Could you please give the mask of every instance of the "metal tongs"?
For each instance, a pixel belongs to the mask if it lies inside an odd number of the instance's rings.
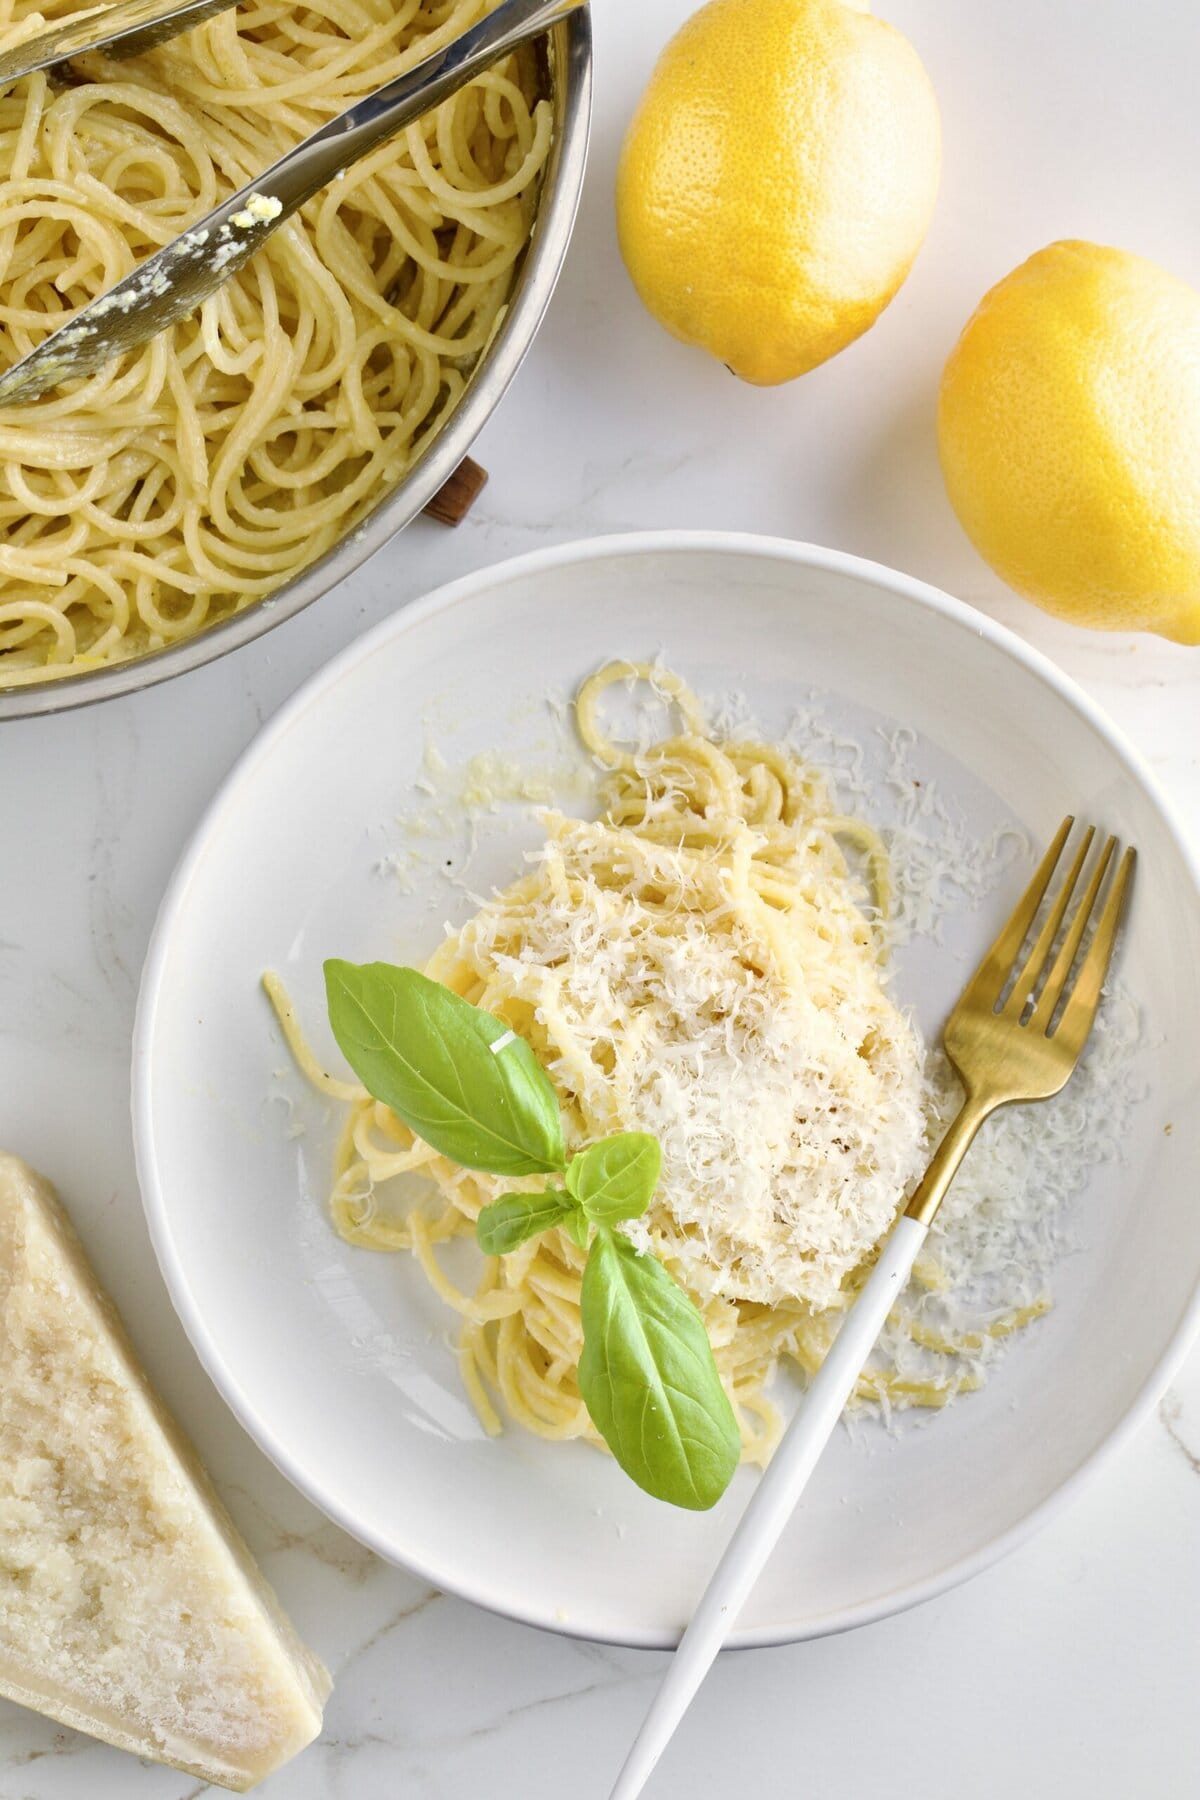
[[[118,0],[117,4],[76,14],[0,54],[0,87],[74,56],[101,49],[116,59],[138,55],[236,5],[238,0]]]
[[[500,4],[464,34],[327,123],[86,307],[0,377],[0,406],[32,402],[67,380],[91,375],[120,354],[132,351],[195,310],[247,262],[282,223],[341,172],[449,97],[477,74],[578,8],[587,0],[500,0]],[[115,56],[135,55],[227,9],[237,0],[184,0],[165,7],[162,0],[119,0],[119,4],[37,35],[0,57],[0,86],[69,57],[100,48]]]

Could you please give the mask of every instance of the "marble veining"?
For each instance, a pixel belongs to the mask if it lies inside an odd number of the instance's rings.
[[[1194,1474],[1200,1476],[1200,1451],[1193,1447],[1185,1433],[1183,1401],[1174,1390],[1169,1390],[1159,1405],[1158,1416],[1168,1436],[1176,1446]]]

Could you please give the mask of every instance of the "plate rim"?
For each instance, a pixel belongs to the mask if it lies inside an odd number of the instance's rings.
[[[325,1516],[388,1563],[408,1569],[440,1590],[522,1623],[574,1639],[632,1648],[671,1649],[678,1640],[673,1633],[633,1626],[600,1632],[534,1604],[515,1605],[455,1577],[454,1569],[397,1550],[326,1491],[321,1476],[299,1468],[262,1413],[251,1405],[204,1323],[173,1240],[157,1163],[151,1119],[152,1046],[174,925],[197,867],[240,787],[310,706],[381,645],[409,632],[500,582],[592,560],[661,553],[756,556],[852,577],[887,589],[983,639],[1022,665],[1088,722],[1127,769],[1160,817],[1200,900],[1200,859],[1152,769],[1122,730],[1075,680],[1013,630],[942,589],[873,560],[800,540],[740,531],[662,528],[575,538],[484,565],[405,604],[357,637],[303,682],[242,749],[191,832],[165,888],[149,938],[140,981],[132,1042],[130,1109],[137,1180],[154,1253],[174,1309],[205,1372],[243,1429],[286,1479]],[[1200,1273],[1169,1342],[1116,1423],[1063,1480],[995,1539],[930,1575],[899,1585],[866,1601],[789,1625],[734,1628],[727,1641],[728,1648],[756,1648],[809,1640],[857,1628],[914,1607],[968,1581],[1012,1552],[1066,1508],[1128,1441],[1162,1395],[1200,1332]]]

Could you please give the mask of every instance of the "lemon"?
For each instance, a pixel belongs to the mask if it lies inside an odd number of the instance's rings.
[[[990,291],[968,323],[946,366],[940,391],[939,436],[942,467],[951,502],[975,546],[1008,585],[1050,611],[1081,625],[1116,630],[1147,630],[1186,644],[1200,643],[1200,294],[1150,261],[1116,249],[1069,240],[1042,249]]]
[[[624,140],[617,181],[617,220],[622,255],[643,303],[675,337],[708,350],[750,383],[773,384],[794,378],[829,358],[867,330],[903,283],[928,228],[940,170],[940,134],[936,99],[917,53],[900,33],[844,0],[711,0],[670,40],[653,73]]]

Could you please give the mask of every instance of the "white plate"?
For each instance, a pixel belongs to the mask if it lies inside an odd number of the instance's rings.
[[[456,582],[372,631],[299,692],[240,761],[188,848],[167,892],[146,963],[134,1046],[134,1121],[142,1189],[162,1269],[191,1340],[234,1412],[273,1460],[324,1511],[377,1552],[504,1614],[586,1637],[657,1646],[675,1638],[756,1479],[744,1470],[712,1514],[690,1515],[656,1505],[588,1447],[482,1434],[457,1382],[446,1314],[409,1261],[346,1248],[323,1216],[336,1113],[292,1076],[257,981],[264,966],[282,968],[318,1044],[328,1049],[320,996],[321,959],[421,958],[472,903],[439,872],[461,873],[463,825],[415,789],[429,734],[452,762],[492,749],[544,760],[554,731],[545,704],[608,656],[661,654],[707,694],[741,689],[764,728],[778,732],[815,690],[833,723],[869,740],[877,723],[914,728],[913,770],[937,784],[980,837],[1014,819],[1041,843],[1067,810],[1091,816],[1138,845],[1142,857],[1122,966],[1147,1021],[1131,1079],[1148,1083],[1121,1163],[1098,1171],[1075,1210],[1080,1250],[1061,1265],[1055,1311],[1011,1348],[984,1390],[919,1428],[835,1440],[733,1638],[747,1645],[844,1629],[911,1604],[982,1568],[1050,1514],[1161,1391],[1196,1322],[1200,1251],[1200,914],[1197,872],[1146,771],[1087,697],[1020,641],[968,608],[900,575],[837,553],[749,537],[675,533],[604,539],[548,550]],[[1024,877],[1015,865],[974,911],[966,901],[945,920],[944,947],[916,944],[900,958],[899,991],[931,1033]],[[502,811],[483,831],[466,882],[481,891],[506,880],[537,830]],[[430,836],[414,838],[398,820],[424,810]]]

